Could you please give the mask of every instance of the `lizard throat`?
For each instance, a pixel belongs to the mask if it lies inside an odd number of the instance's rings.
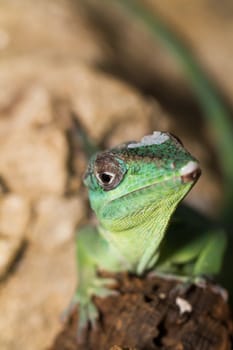
[[[155,257],[159,255],[160,244],[164,237],[172,213],[175,209],[176,205],[172,204],[165,212],[162,208],[150,213],[150,217],[133,227],[126,230],[114,232],[100,226],[99,230],[102,235],[118,252],[119,257],[121,257],[121,260],[126,262],[127,270],[140,275],[151,268],[151,263],[152,261],[156,262]]]

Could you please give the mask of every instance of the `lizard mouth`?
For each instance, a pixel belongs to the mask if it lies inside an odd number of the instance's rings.
[[[193,182],[197,180],[201,174],[201,170],[198,162],[194,161],[190,161],[181,169],[180,173],[181,177],[181,181],[184,183],[188,183]]]

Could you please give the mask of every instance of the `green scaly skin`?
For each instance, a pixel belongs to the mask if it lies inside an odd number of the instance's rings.
[[[139,275],[152,271],[161,274],[172,275],[190,279],[200,276],[217,276],[220,272],[226,244],[226,235],[220,228],[211,225],[199,215],[194,216],[193,210],[183,207],[176,208],[180,201],[185,197],[197,180],[200,174],[200,169],[197,161],[172,134],[160,132],[145,137],[139,142],[132,142],[124,144],[110,150],[98,153],[92,157],[85,175],[84,182],[88,188],[90,202],[99,222],[98,227],[86,227],[79,232],[77,240],[77,255],[79,275],[79,284],[73,302],[79,305],[79,336],[89,321],[94,325],[98,316],[98,312],[92,300],[93,296],[105,297],[117,293],[109,286],[114,284],[114,279],[104,279],[98,276],[98,270],[105,270],[111,272],[127,271]]]

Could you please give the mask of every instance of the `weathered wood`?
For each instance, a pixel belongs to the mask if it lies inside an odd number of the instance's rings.
[[[100,312],[100,319],[95,329],[87,328],[81,344],[77,344],[76,334],[78,318],[76,311],[72,316],[62,331],[55,340],[50,350],[120,350],[151,350],[155,349],[172,350],[228,350],[233,349],[233,329],[230,311],[229,307],[220,293],[216,292],[210,283],[204,289],[193,285],[189,289],[181,290],[179,282],[155,277],[140,278],[120,273],[117,277],[119,294],[120,295],[104,299],[96,298],[95,302]]]

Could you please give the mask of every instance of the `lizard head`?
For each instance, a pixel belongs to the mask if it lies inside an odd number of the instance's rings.
[[[145,136],[138,142],[129,142],[118,146],[112,149],[98,153],[92,157],[84,177],[84,183],[88,188],[91,205],[102,225],[108,229],[114,225],[129,227],[136,223],[135,217],[143,219],[147,213],[154,213],[158,210],[171,213],[192,187],[201,173],[199,164],[195,158],[185,149],[180,141],[176,137],[169,133],[156,131],[151,135]]]

